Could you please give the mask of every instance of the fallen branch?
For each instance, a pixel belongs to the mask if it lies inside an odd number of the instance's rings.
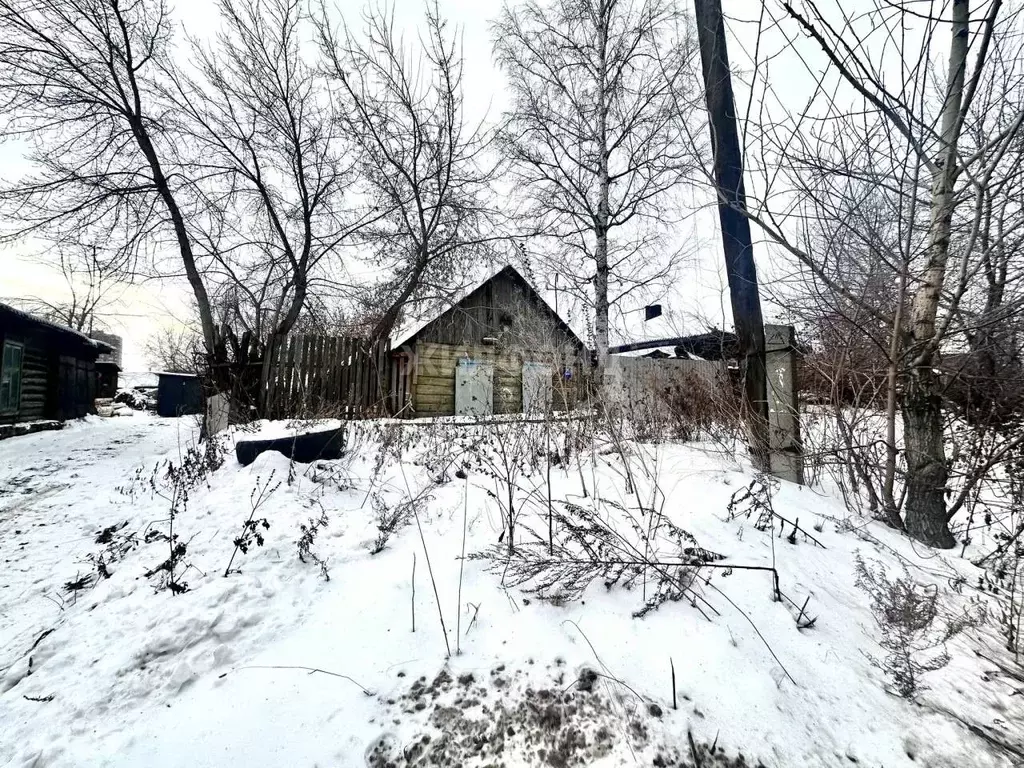
[[[299,670],[306,671],[311,675],[316,673],[320,673],[346,680],[357,686],[366,696],[370,697],[375,694],[363,686],[351,677],[346,675],[318,668],[296,665],[251,665],[237,668],[240,670],[247,669],[266,669]],[[225,677],[227,673],[223,673],[220,677]]]
[[[42,640],[55,631],[56,628],[49,628],[41,633],[39,637],[35,641],[29,650],[29,654],[37,647]]]

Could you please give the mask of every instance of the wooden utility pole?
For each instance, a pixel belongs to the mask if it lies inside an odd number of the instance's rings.
[[[714,172],[730,296],[742,367],[745,408],[749,426],[752,456],[757,467],[765,472],[770,469],[765,357],[765,337],[749,220],[744,213],[746,207],[742,160],[726,42],[721,0],[695,0],[695,11],[713,153]]]

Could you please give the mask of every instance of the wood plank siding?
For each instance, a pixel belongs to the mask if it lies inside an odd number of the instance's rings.
[[[0,425],[48,419],[62,420],[77,418],[93,412],[97,388],[96,360],[100,352],[110,348],[93,341],[81,333],[29,315],[5,304],[0,304],[0,348],[13,344],[20,348],[20,365],[14,375],[20,384],[20,395],[15,402],[0,413]]]
[[[414,361],[414,382],[411,399],[416,417],[452,415],[455,411],[455,372],[459,359],[469,359],[492,364],[494,368],[493,388],[494,396],[493,413],[517,413],[522,411],[522,368],[524,362],[540,362],[552,365],[553,409],[564,410],[574,407],[583,395],[588,377],[579,359],[570,359],[557,362],[520,349],[501,349],[480,345],[455,345],[419,343]],[[565,368],[569,368],[569,378],[565,377]]]
[[[26,340],[23,350],[21,381],[21,395],[19,415],[21,421],[39,420],[47,417],[48,398],[50,397],[49,384],[50,365],[46,349],[40,346],[33,340]]]

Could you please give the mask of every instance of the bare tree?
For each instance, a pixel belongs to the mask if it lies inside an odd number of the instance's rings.
[[[44,265],[58,268],[65,280],[67,291],[61,299],[33,296],[22,297],[21,302],[27,308],[50,320],[89,334],[95,328],[102,328],[104,324],[100,318],[104,308],[117,300],[131,277],[130,263],[122,250],[111,252],[94,244],[72,243],[55,243],[35,258]]]
[[[203,356],[201,349],[201,340],[195,330],[189,327],[164,327],[153,333],[147,338],[143,346],[146,363],[154,370],[178,373],[197,373],[201,367]]]
[[[369,305],[377,310],[378,319],[369,336],[374,339],[387,337],[406,306],[425,293],[449,294],[460,285],[468,266],[490,256],[489,246],[504,237],[490,229],[493,213],[485,202],[487,189],[496,169],[485,162],[490,135],[480,126],[467,125],[462,92],[463,58],[456,34],[450,33],[435,0],[428,0],[420,46],[409,49],[395,26],[393,13],[379,8],[366,9],[361,38],[348,29],[333,28],[323,7],[316,26],[328,68],[338,84],[339,126],[357,146],[364,189],[380,218],[361,232],[362,241],[374,251],[376,272],[382,276],[367,295]]]
[[[985,224],[987,209],[1016,215],[1013,204],[1000,208],[999,200],[1011,201],[1021,166],[1020,25],[1016,14],[1006,13],[998,0],[972,14],[969,0],[929,4],[883,3],[862,14],[839,6],[824,11],[812,0],[798,5],[782,1],[780,11],[768,6],[761,21],[784,34],[783,46],[800,46],[797,35],[808,40],[825,68],[808,65],[816,84],[809,104],[800,112],[775,117],[771,110],[780,100],[766,73],[776,52],[760,45],[754,61],[761,114],[747,122],[748,146],[756,150],[759,200],[746,214],[795,261],[807,285],[854,308],[864,324],[884,331],[877,345],[885,357],[886,455],[881,495],[886,518],[927,544],[950,548],[955,542],[948,525],[966,489],[950,487],[950,464],[945,445],[947,377],[940,370],[944,354],[965,341],[978,320],[965,314],[987,274],[1000,281],[996,243],[1006,237]],[[830,247],[840,232],[886,273],[892,292],[884,304],[846,279],[851,271],[836,268],[849,255]],[[866,187],[872,189],[887,218],[884,227],[849,213]],[[903,491],[897,495],[894,482],[900,450],[896,426],[898,412],[903,416]],[[830,220],[828,239],[815,239],[814,230]],[[946,54],[945,73],[937,75],[939,50]]]
[[[303,58],[301,39],[309,19],[301,0],[225,0],[219,5],[224,26],[211,47],[192,41],[190,64],[175,60],[168,11],[162,0],[8,1],[0,2],[0,86],[6,89],[0,105],[6,117],[3,133],[29,139],[36,174],[10,184],[0,194],[13,225],[6,234],[13,239],[38,232],[57,240],[112,237],[131,258],[131,264],[150,277],[187,280],[193,292],[211,385],[247,403],[266,341],[287,334],[299,318],[314,286],[323,299],[329,288],[340,291],[341,259],[326,263],[373,214],[346,209],[344,193],[352,178],[352,162],[340,137],[325,76]],[[168,234],[178,258],[166,259]]]
[[[76,239],[101,230],[114,238],[124,231],[129,242],[147,241],[150,247],[168,233],[179,256],[180,267],[193,292],[207,352],[213,356],[219,339],[202,270],[187,223],[194,211],[189,179],[181,175],[167,108],[155,98],[155,81],[161,68],[169,67],[170,21],[167,5],[161,0],[0,0],[0,133],[27,141],[34,173],[0,188],[0,201],[7,218],[9,239],[39,232]]]
[[[694,47],[682,26],[683,18],[671,0],[557,0],[547,6],[532,0],[504,9],[493,29],[496,57],[507,75],[513,101],[500,147],[513,164],[515,180],[533,202],[527,214],[532,230],[557,237],[564,275],[592,286],[598,371],[605,369],[608,354],[609,308],[619,294],[647,281],[665,267],[652,254],[665,196],[684,179],[691,167],[675,97],[690,90],[690,72]],[[574,273],[564,257],[574,253],[583,269]]]
[[[223,305],[232,307],[231,327],[244,329],[261,342],[285,335],[296,325],[312,291],[322,296],[333,287],[326,264],[374,214],[347,208],[345,191],[355,179],[347,145],[338,134],[337,116],[325,76],[301,54],[302,35],[310,20],[301,0],[221,0],[219,6],[224,25],[213,48],[194,41],[191,49],[199,76],[195,80],[173,71],[170,98],[185,117],[183,128],[197,148],[190,171],[202,184],[213,204],[197,239],[210,256]]]

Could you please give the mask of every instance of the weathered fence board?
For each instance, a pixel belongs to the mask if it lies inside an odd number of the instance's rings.
[[[397,413],[404,406],[407,395],[405,380],[403,360],[393,360],[389,342],[383,341],[370,345],[366,340],[352,337],[332,337],[291,335],[274,343],[267,350],[261,373],[261,416],[272,419],[325,417],[344,418],[367,418]]]

